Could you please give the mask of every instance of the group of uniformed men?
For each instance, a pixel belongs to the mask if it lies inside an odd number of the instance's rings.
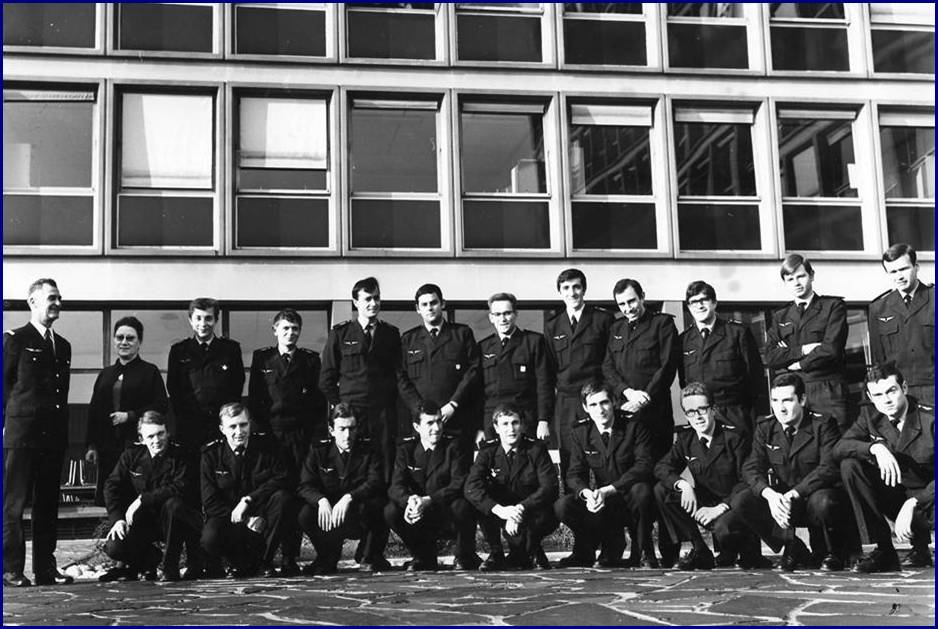
[[[437,540],[455,535],[454,568],[491,570],[551,567],[540,542],[562,522],[575,532],[574,550],[557,565],[702,569],[736,564],[747,569],[772,567],[761,551],[761,541],[780,553],[783,570],[811,567],[873,572],[933,564],[928,545],[934,522],[934,289],[918,280],[915,250],[901,243],[883,254],[883,266],[896,285],[870,305],[869,328],[873,362],[864,387],[871,404],[855,419],[848,415],[845,366],[846,308],[843,299],[815,294],[812,263],[798,254],[787,255],[779,273],[795,300],[772,314],[764,360],[775,374],[770,387],[771,415],[757,422],[754,402],[765,368],[749,327],[717,316],[716,290],[704,281],[689,284],[685,303],[695,322],[679,335],[672,316],[647,309],[640,282],[623,278],[612,291],[623,318],[585,303],[586,277],[578,268],[561,272],[556,285],[565,306],[544,322],[544,335],[517,327],[516,298],[499,292],[487,300],[494,333],[477,344],[469,327],[445,320],[442,289],[425,283],[414,296],[422,323],[403,334],[380,318],[379,282],[370,277],[355,283],[351,294],[358,318],[333,327],[322,355],[297,346],[303,319],[291,308],[277,313],[272,326],[278,345],[253,352],[247,405],[241,403],[244,372],[239,343],[215,335],[219,306],[209,298],[195,299],[188,310],[194,336],[173,345],[168,358],[168,403],[157,368],[138,357],[144,326],[131,316],[115,323],[117,361],[99,376],[90,410],[87,457],[102,466],[101,494],[110,522],[105,551],[118,562],[101,580],[197,578],[231,576],[335,573],[345,538],[360,538],[356,559],[364,572],[388,570],[384,547],[393,528],[412,554],[408,570],[438,569]],[[36,584],[69,583],[55,561],[58,490],[68,426],[69,342],[51,330],[63,304],[55,281],[41,278],[29,288],[30,323],[4,335],[4,586],[25,587],[23,509],[32,500],[33,564]],[[670,389],[676,372],[681,385],[680,405],[689,424],[675,438]],[[411,415],[414,434],[397,441],[396,401],[399,395]],[[297,563],[303,531],[317,550],[317,559],[301,570]],[[546,441],[554,431],[559,445],[561,492]],[[913,550],[900,562],[887,519]],[[490,551],[485,562],[475,553],[477,524]],[[170,441],[164,414],[172,406],[178,443]],[[698,524],[712,530],[715,555],[706,545]],[[796,526],[808,526],[811,550],[794,533]],[[658,556],[651,533],[657,520]],[[186,573],[178,566],[185,546]],[[877,544],[864,556],[861,543]],[[280,571],[272,564],[279,547]],[[681,542],[692,544],[679,558]]]

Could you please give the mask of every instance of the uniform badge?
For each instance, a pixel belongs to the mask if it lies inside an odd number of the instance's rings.
[[[521,365],[519,366],[519,370],[521,373],[525,373],[526,371],[526,367],[525,365]]]
[[[39,348],[25,347],[24,349],[27,351],[37,353],[42,353],[43,349]]]
[[[878,318],[881,322],[886,323],[890,321],[896,317],[894,316],[890,316],[886,317],[878,317]]]
[[[488,359],[493,358],[497,355],[495,354],[483,354],[483,358]]]
[[[216,469],[215,474],[219,476],[227,476],[231,474],[228,471],[224,470],[217,470]]]
[[[552,337],[556,340],[561,340],[567,337],[566,336],[565,334],[561,334],[563,335],[559,335]]]
[[[456,363],[455,366],[455,370],[457,370],[457,371],[461,370],[461,365],[460,363]]]
[[[419,354],[423,351],[418,349],[416,350],[408,350],[408,354],[414,355]]]
[[[589,450],[584,450],[584,454],[588,455],[587,456],[600,454],[599,453],[599,451]]]
[[[422,469],[424,468],[407,465],[408,470],[412,471],[413,472],[422,471]]]
[[[785,322],[779,323],[780,328],[781,327],[784,327],[793,325],[793,322],[788,321],[790,322]]]
[[[765,443],[765,446],[769,449],[774,451],[775,450],[779,450],[781,446],[777,446],[769,443]]]
[[[623,338],[622,336],[618,335],[613,335],[615,340],[622,340]]]
[[[135,471],[131,470],[130,473],[131,476],[138,477],[142,476],[143,474],[140,472]]]
[[[227,364],[223,364],[222,366],[221,364],[221,369],[226,371],[228,368]]]
[[[347,340],[343,342],[345,343],[343,344],[351,346],[352,345],[357,345],[358,343],[358,341],[351,341]]]
[[[337,469],[335,468],[320,467],[320,471],[325,474],[331,473],[335,471]]]
[[[501,470],[500,468],[491,468],[490,473],[493,478],[497,477]]]
[[[273,373],[274,370],[270,369],[262,369],[262,373],[264,374],[268,374]]]
[[[688,356],[691,355],[697,351],[695,350],[684,351],[684,355]]]
[[[685,459],[689,462],[691,462],[698,459],[698,457],[694,456],[686,456],[685,454]]]

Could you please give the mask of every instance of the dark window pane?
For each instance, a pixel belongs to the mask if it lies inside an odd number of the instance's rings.
[[[593,125],[571,125],[570,142],[570,165],[572,194],[629,194],[633,195],[652,194],[649,132],[647,127],[636,127]]]
[[[573,249],[653,249],[657,247],[655,204],[645,203],[577,202],[572,203]]]
[[[564,3],[564,13],[609,13],[632,14],[642,14],[642,3],[623,3],[614,2],[610,3]]]
[[[325,190],[327,185],[327,172],[320,170],[293,169],[250,168],[238,168],[238,190],[282,190],[315,191]]]
[[[459,15],[457,19],[458,43],[458,56],[459,60],[538,62],[542,61],[541,42],[541,23],[538,17]]]
[[[213,36],[213,10],[211,6],[121,3],[117,5],[119,16],[119,41],[118,48],[126,50],[180,51],[189,52],[212,52]]]
[[[117,237],[118,246],[213,246],[213,200],[208,198],[164,197],[147,197],[122,195],[118,197]]]
[[[714,3],[707,2],[703,3],[667,3],[668,16],[675,17],[679,16],[713,18],[734,18],[743,16],[743,3]]]
[[[572,64],[641,65],[647,65],[645,34],[645,26],[643,22],[630,22],[568,19],[564,20],[564,40],[565,62]]]
[[[75,197],[27,195],[3,195],[3,245],[92,245],[93,235],[93,199],[89,197]]]
[[[329,201],[324,199],[300,198],[241,197],[237,198],[237,247],[329,247]]]
[[[375,2],[373,3],[344,3],[349,7],[370,7],[375,8],[398,9],[427,10],[433,10],[435,5],[432,3],[393,3]]]
[[[863,239],[860,206],[825,206],[784,204],[783,209],[785,240],[785,248],[789,250],[834,250],[859,251],[863,249]]]
[[[352,248],[437,248],[441,247],[441,219],[438,201],[352,199]]]
[[[900,206],[898,207],[887,207],[886,211],[888,230],[888,238],[890,243],[904,242],[909,244],[918,251],[935,251],[935,206],[922,206],[914,207]]]
[[[845,15],[843,3],[773,3],[769,5],[771,16],[776,18],[835,19],[843,19]]]
[[[412,109],[352,109],[350,161],[352,192],[374,191],[389,192],[436,192],[438,188],[437,168],[436,111]]]
[[[704,68],[748,68],[747,27],[740,25],[695,24],[678,24],[668,24],[669,63],[671,67]]]
[[[94,48],[95,44],[95,3],[3,3],[3,45]]]
[[[675,144],[679,195],[689,195],[752,196],[756,194],[750,125],[741,124],[712,123],[675,123]]]
[[[20,102],[3,102],[3,188],[70,187],[91,187],[93,110],[94,102],[56,102],[24,101]]]
[[[784,196],[811,197],[856,197],[859,193],[850,184],[848,168],[854,161],[854,152],[852,140],[852,120],[839,120],[780,119],[779,124],[779,144],[781,184]]]
[[[755,205],[727,205],[678,203],[679,238],[681,250],[761,250],[760,233],[759,208]]]
[[[915,73],[934,74],[935,70],[934,58],[935,54],[934,41],[934,32],[900,31],[873,29],[872,34],[872,40],[874,67],[875,72]]]
[[[849,71],[849,64],[847,42],[847,32],[845,28],[802,28],[773,26],[771,30],[773,69],[781,70]]]
[[[514,248],[547,249],[550,245],[550,221],[549,208],[547,202],[474,201],[463,201],[464,247],[468,249],[491,249]]]
[[[325,56],[325,11],[274,9],[255,7],[235,7],[236,26],[236,51],[242,54],[294,55],[303,56]]]
[[[348,27],[348,55],[355,57],[418,59],[436,59],[435,39],[435,16],[431,14],[415,14],[350,11],[347,13]]]
[[[461,115],[462,131],[462,165],[464,190],[471,192],[529,193],[546,192],[546,178],[542,122],[542,115],[473,113],[465,113]]]
[[[895,127],[881,127],[880,131],[885,194],[886,198],[934,198],[935,170],[935,137],[933,128]]]

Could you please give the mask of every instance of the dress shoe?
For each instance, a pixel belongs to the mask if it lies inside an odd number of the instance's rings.
[[[737,559],[737,554],[733,552],[724,551],[717,554],[714,561],[715,567],[719,568],[732,567],[736,565]]]
[[[592,567],[595,562],[593,555],[583,555],[571,554],[560,559],[557,564],[557,568],[586,567]]]
[[[508,568],[505,556],[501,553],[490,553],[486,560],[482,562],[479,568],[480,571],[498,571],[505,570]]]
[[[245,579],[255,577],[258,573],[258,566],[252,565],[245,565],[241,566],[230,566],[227,572],[227,577],[231,579]]]
[[[108,570],[103,574],[98,577],[99,582],[112,582],[121,581],[136,580],[136,574],[131,571],[129,567],[123,566],[118,566]]]
[[[661,550],[659,564],[662,569],[670,569],[675,566],[678,558],[677,555],[678,549],[662,551]]]
[[[506,567],[510,570],[530,570],[534,568],[534,563],[533,558],[524,552],[510,552],[506,559]]]
[[[482,563],[481,558],[474,554],[470,555],[464,556],[454,558],[453,569],[456,570],[477,570]]]
[[[362,561],[358,571],[367,573],[384,572],[389,571],[392,567],[390,563],[383,557],[379,557],[369,560]]]
[[[799,538],[795,537],[786,544],[784,551],[779,564],[780,568],[784,571],[790,572],[800,568],[806,568],[811,566],[811,554],[805,545]]]
[[[4,587],[27,587],[32,585],[31,581],[21,573],[3,573],[3,583]]]
[[[894,549],[884,549],[876,548],[869,554],[859,559],[853,568],[853,572],[864,573],[888,572],[899,571],[901,568],[897,553]]]
[[[540,570],[548,570],[552,567],[548,558],[543,548],[539,547],[534,551],[533,558],[534,566]]]
[[[298,576],[302,573],[295,559],[291,558],[282,561],[279,573],[280,577],[288,578]]]
[[[35,574],[35,581],[36,585],[68,585],[74,583],[74,578],[60,572],[56,569],[51,570]]]
[[[929,567],[933,566],[933,560],[930,552],[927,547],[922,548],[914,548],[907,553],[901,563],[901,567],[906,568],[916,568]]]
[[[158,578],[158,570],[155,566],[142,572],[141,575],[142,578],[147,581],[156,581]]]
[[[634,563],[630,560],[622,557],[617,557],[601,556],[596,563],[597,566],[603,568],[630,568],[634,567]]]
[[[438,561],[434,558],[433,560],[427,559],[418,559],[416,558],[407,562],[406,562],[404,567],[406,572],[434,571],[439,569]]]
[[[163,583],[172,582],[177,582],[182,580],[182,577],[178,568],[179,567],[166,568],[164,567],[161,571],[159,575],[158,581]]]
[[[637,567],[644,568],[655,569],[659,569],[660,565],[658,560],[653,551],[643,553]]]
[[[715,560],[712,552],[708,549],[703,550],[693,549],[681,558],[677,563],[678,569],[686,571],[693,570],[712,570],[715,566]]]
[[[829,572],[844,570],[844,563],[841,558],[833,554],[827,554],[822,560],[820,564],[820,569]]]
[[[774,568],[774,563],[769,559],[764,556],[760,553],[756,554],[741,554],[735,565],[744,570],[770,570]]]

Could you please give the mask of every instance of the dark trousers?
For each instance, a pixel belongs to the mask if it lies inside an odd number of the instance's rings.
[[[273,426],[273,432],[280,444],[286,466],[290,475],[291,487],[295,488],[299,483],[299,476],[302,465],[309,450],[312,437],[308,431],[297,428],[280,428]],[[294,560],[300,555],[302,532],[290,518],[286,524],[281,542],[281,552],[284,560],[290,559]]]
[[[875,464],[853,458],[846,458],[841,461],[840,469],[843,482],[852,505],[860,538],[864,544],[875,542],[879,547],[892,548],[892,537],[890,528],[886,518],[894,519],[910,494],[909,490],[903,486],[887,487],[879,475],[879,469]],[[914,511],[912,522],[912,548],[926,548],[930,540],[930,532],[934,527],[934,504],[924,505],[919,504]]]
[[[436,543],[439,537],[455,534],[455,558],[473,557],[476,551],[475,544],[476,512],[464,498],[458,498],[445,505],[430,504],[418,522],[409,525],[404,519],[405,508],[393,502],[389,502],[384,509],[385,522],[399,536],[415,559],[433,561],[437,559]]]
[[[691,541],[695,546],[704,544],[697,521],[680,506],[680,492],[667,487],[659,482],[654,489],[655,499],[668,533],[675,544],[685,541]],[[743,549],[751,549],[755,536],[737,511],[732,508],[712,522],[709,527],[713,534],[714,546],[719,548],[721,552],[733,554]],[[715,506],[720,500],[697,489],[698,506]],[[744,492],[750,497],[742,499],[751,505],[755,498],[750,492]]]
[[[510,554],[531,557],[540,547],[542,539],[555,530],[559,524],[552,507],[550,505],[543,507],[526,509],[520,529],[516,535],[509,535],[505,529],[505,521],[492,513],[482,514],[479,518],[479,524],[490,553],[503,554],[501,534],[504,530]]]
[[[143,572],[154,567],[160,556],[152,542],[166,541],[162,561],[164,569],[173,569],[178,568],[183,542],[188,539],[197,541],[201,530],[201,515],[196,509],[185,504],[180,497],[172,497],[157,508],[142,507],[135,513],[134,522],[123,539],[111,539],[105,543],[105,552],[113,559],[127,563],[131,568],[139,572]]]
[[[571,493],[562,497],[554,503],[555,516],[575,533],[575,553],[591,554],[594,558],[596,548],[601,548],[603,556],[612,559],[620,559],[625,549],[624,527],[629,526],[632,536],[633,555],[642,551],[654,556],[651,532],[654,511],[651,486],[645,482],[636,483],[625,493],[616,493],[606,499],[604,507],[597,513],[588,512],[584,501]]]
[[[94,499],[94,505],[103,507],[106,506],[104,498],[104,487],[106,480],[113,470],[116,465],[121,453],[99,449],[97,452],[97,460],[96,465],[97,475]]]
[[[56,569],[55,551],[57,543],[59,493],[64,451],[56,449],[28,448],[3,448],[3,572],[21,574],[25,564],[25,537],[23,527],[23,514],[28,500],[33,501],[31,510],[33,571],[38,574]]]
[[[395,441],[397,432],[396,417],[396,408],[393,401],[382,407],[376,407],[351,403],[352,409],[356,416],[358,426],[362,428],[360,435],[369,437],[377,451],[381,453],[383,476],[386,484],[390,484],[391,474],[393,470],[395,451]]]
[[[555,399],[554,424],[552,428],[559,448],[560,466],[560,479],[561,493],[568,491],[566,483],[566,475],[571,457],[570,448],[572,444],[572,433],[573,425],[581,418],[588,415],[584,410],[578,393],[567,393],[558,391]]]
[[[318,505],[305,504],[300,511],[298,519],[300,527],[309,537],[317,553],[317,560],[327,565],[335,566],[341,557],[343,539],[362,539],[362,554],[364,561],[371,563],[383,556],[390,532],[383,518],[384,499],[374,499],[364,501],[353,501],[342,525],[329,531],[324,531],[319,527],[318,518],[319,509]]]
[[[833,416],[842,435],[852,423],[852,418],[848,416],[847,407],[847,400],[848,390],[845,382],[838,380],[824,380],[812,382],[805,382],[805,386],[807,405],[812,411]]]
[[[261,516],[265,521],[265,526],[261,533],[256,533],[247,528],[246,522],[234,524],[227,515],[208,518],[203,528],[201,538],[201,546],[208,558],[213,559],[224,557],[235,567],[244,568],[261,563],[270,563],[274,557],[285,527],[294,520],[296,503],[291,493],[285,490],[278,490],[263,504],[249,510],[248,516]]]

